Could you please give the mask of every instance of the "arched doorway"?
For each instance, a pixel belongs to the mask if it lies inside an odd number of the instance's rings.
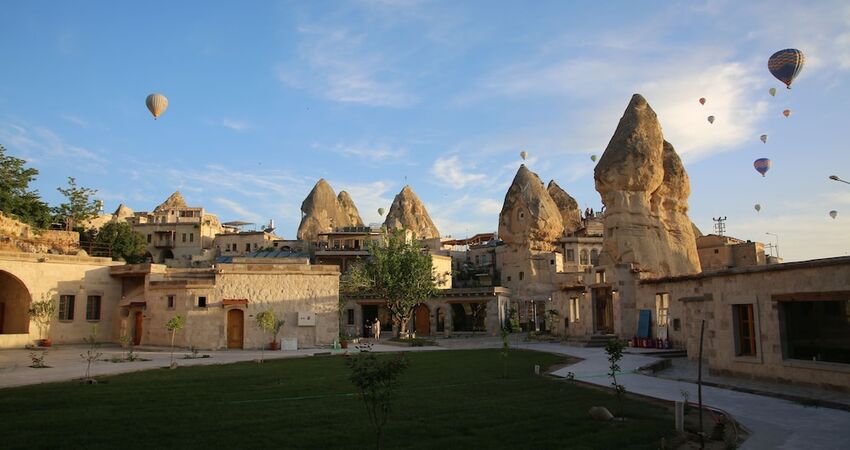
[[[29,326],[30,322],[28,312],[31,299],[30,293],[22,281],[13,275],[4,271],[0,271],[0,334],[25,334],[29,333]]]
[[[430,311],[428,307],[424,304],[420,304],[415,308],[414,319],[414,331],[420,336],[426,336],[430,335]]]
[[[244,312],[240,309],[232,309],[227,312],[227,349],[242,349],[244,346]]]
[[[172,251],[169,249],[167,249],[162,252],[162,261],[160,262],[164,263],[168,259],[174,259],[174,255]]]

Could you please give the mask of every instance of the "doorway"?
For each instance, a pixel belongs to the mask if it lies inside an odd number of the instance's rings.
[[[424,304],[420,304],[415,308],[414,317],[414,331],[420,336],[430,336],[430,311],[428,307]]]
[[[614,330],[613,323],[613,306],[612,291],[610,287],[600,287],[594,289],[593,302],[594,300],[594,331],[599,334],[613,334]]]
[[[227,312],[227,349],[240,349],[244,348],[244,314],[243,310],[237,309],[232,309]]]
[[[134,323],[133,344],[137,346],[141,344],[143,328],[143,311],[136,311],[134,317]]]

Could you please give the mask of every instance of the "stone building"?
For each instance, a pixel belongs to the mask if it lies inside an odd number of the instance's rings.
[[[696,244],[701,267],[703,271],[717,270],[749,266],[764,265],[768,263],[765,253],[763,244],[758,242],[746,241],[727,236],[709,234],[709,235],[696,237]]]
[[[275,240],[279,242],[280,238],[274,234],[266,231],[224,231],[226,232],[216,234],[213,243],[214,248],[217,256],[244,256],[250,253],[266,249],[273,249]]]

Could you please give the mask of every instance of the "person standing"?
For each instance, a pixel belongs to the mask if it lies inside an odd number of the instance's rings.
[[[381,328],[381,324],[380,319],[376,318],[372,328],[373,328],[374,337],[376,341],[380,339]]]

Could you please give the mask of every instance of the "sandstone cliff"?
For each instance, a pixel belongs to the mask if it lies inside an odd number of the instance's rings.
[[[563,233],[564,227],[561,212],[538,176],[529,170],[522,164],[519,169],[506,195],[499,218],[499,236],[506,244],[518,246],[535,250],[550,251],[554,248],[554,244]]]
[[[319,233],[328,232],[338,227],[351,226],[350,218],[341,209],[336,195],[330,185],[324,179],[320,179],[302,203],[301,207],[302,217],[297,233],[298,240],[316,241]]]
[[[121,222],[126,221],[126,219],[134,215],[134,211],[122,203],[121,203],[112,215],[113,221],[117,222]]]
[[[655,113],[643,97],[636,93],[632,98],[595,170],[594,176],[596,189],[601,195],[606,209],[604,218],[605,236],[600,264],[633,263],[641,270],[659,276],[670,276],[697,273],[700,269],[692,224],[687,215],[690,186],[686,171],[672,145],[665,141]]]
[[[341,191],[337,197],[338,205],[341,211],[348,219],[349,226],[356,226],[360,227],[364,226],[358,210],[349,194],[345,191]]]
[[[385,220],[384,225],[387,229],[403,229],[411,231],[415,234],[417,239],[424,239],[439,238],[439,232],[430,217],[423,203],[409,186],[405,186],[395,197]]]
[[[154,212],[158,212],[174,208],[186,208],[187,206],[186,202],[182,195],[179,191],[176,191],[168,197],[165,201],[154,209]]]
[[[572,233],[581,226],[581,215],[577,201],[564,190],[552,179],[547,186],[547,191],[559,209],[564,227],[564,233]]]

